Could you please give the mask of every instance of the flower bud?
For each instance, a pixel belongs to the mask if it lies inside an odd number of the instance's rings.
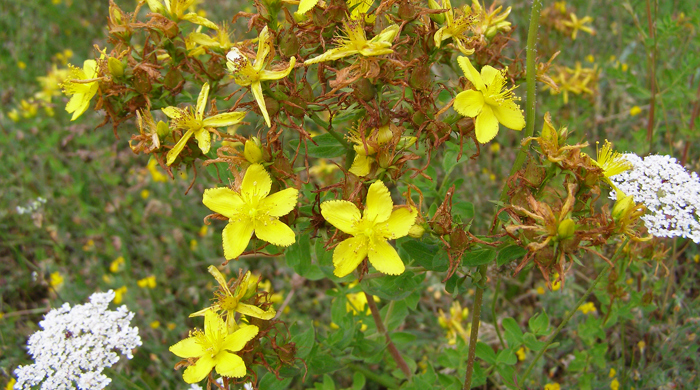
[[[114,57],[109,57],[108,61],[108,65],[109,71],[112,76],[116,78],[119,78],[123,76],[124,72],[124,66],[121,61]]]
[[[636,206],[631,195],[629,196],[624,195],[621,191],[618,191],[617,200],[614,205],[612,211],[612,216],[614,221],[617,222],[625,216],[628,212],[630,210]]]
[[[404,0],[399,4],[398,15],[400,19],[408,21],[415,18],[416,12],[414,5],[411,2],[411,0]]]
[[[300,45],[297,36],[290,30],[285,31],[281,36],[279,40],[280,44],[279,46],[280,50],[285,56],[290,57],[294,56],[298,53]]]
[[[564,240],[573,237],[575,230],[575,223],[572,219],[568,218],[559,223],[557,230],[557,235],[559,240]]]
[[[415,238],[421,238],[425,232],[425,229],[422,225],[418,224],[414,224],[410,229],[408,233],[409,236]]]
[[[436,23],[440,24],[444,24],[445,22],[445,15],[442,13],[438,14],[430,14],[430,18]],[[434,0],[428,0],[428,4],[430,9],[442,9],[444,8],[440,5]]]
[[[253,164],[261,162],[263,159],[263,155],[262,151],[260,147],[260,140],[256,137],[252,137],[252,139],[246,140],[244,148],[244,155],[247,161]]]
[[[159,139],[163,140],[170,135],[171,131],[167,123],[163,122],[164,121],[159,121],[156,126],[156,132],[159,138]]]
[[[376,89],[374,85],[366,78],[362,78],[355,83],[354,87],[353,87],[356,93],[359,98],[365,101],[370,101],[375,98],[376,93]]]

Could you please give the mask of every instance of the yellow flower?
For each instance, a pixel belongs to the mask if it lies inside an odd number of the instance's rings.
[[[261,240],[280,246],[289,246],[295,242],[294,231],[287,225],[279,221],[279,217],[286,215],[293,210],[296,205],[298,196],[298,190],[294,188],[288,188],[269,196],[272,182],[269,175],[260,164],[253,164],[247,169],[238,192],[226,187],[206,189],[203,196],[203,202],[207,207],[229,219],[229,223],[223,231],[223,243],[225,259],[229,260],[237,257],[245,250],[254,232]]]
[[[22,61],[18,61],[17,63],[17,67],[21,70],[27,69],[26,68],[27,66],[25,62]]]
[[[61,84],[64,94],[68,95],[72,95],[66,107],[67,113],[73,113],[71,121],[75,120],[86,111],[93,96],[97,93],[99,86],[97,77],[98,73],[97,65],[95,60],[85,60],[82,69],[69,65],[70,71],[68,78]]]
[[[157,321],[154,321],[150,323],[150,327],[153,329],[156,329],[160,327],[160,322],[156,320]]]
[[[609,374],[609,378],[614,378],[616,375],[616,370],[613,368],[611,368]]]
[[[174,21],[184,20],[216,30],[219,28],[211,21],[193,12],[185,13],[186,10],[192,6],[195,0],[162,0],[147,0],[148,6],[153,13],[158,13],[165,16],[168,14]]]
[[[205,237],[208,231],[208,227],[207,225],[203,225],[198,232],[198,235],[201,237]]]
[[[541,295],[545,294],[545,290],[542,286],[538,286],[536,290],[536,292],[540,295]]]
[[[399,31],[399,25],[393,24],[380,32],[380,33],[370,40],[367,40],[362,21],[352,20],[343,22],[343,30],[344,34],[337,37],[338,43],[336,48],[331,49],[320,55],[305,61],[303,65],[309,65],[322,62],[335,60],[356,54],[359,54],[366,57],[383,55],[393,53],[391,48],[393,40]]]
[[[460,115],[475,118],[475,130],[477,140],[481,143],[486,143],[493,139],[498,132],[500,123],[511,129],[521,131],[525,125],[525,120],[520,108],[514,101],[512,94],[513,88],[503,90],[506,82],[505,71],[499,71],[488,65],[483,67],[480,74],[472,65],[467,57],[458,57],[458,62],[468,80],[472,83],[476,90],[470,89],[459,93],[456,97],[454,103],[454,108]]]
[[[171,322],[169,323],[167,323],[166,326],[168,329],[168,330],[172,330],[176,328],[176,324]]]
[[[356,153],[355,157],[349,172],[359,176],[364,176],[370,173],[372,164],[375,160],[373,156],[377,151],[373,145],[379,147],[387,143],[394,137],[389,125],[387,125],[376,129],[364,140],[356,130],[350,130],[348,137],[350,141],[354,143],[353,147]]]
[[[488,38],[493,38],[499,31],[508,32],[511,30],[511,23],[505,20],[512,11],[512,7],[509,7],[499,15],[503,7],[500,5],[494,9],[494,3],[488,11],[480,4],[479,0],[472,0],[472,5],[473,13],[476,17],[476,23],[474,27],[474,32],[483,35]]]
[[[632,107],[629,112],[630,116],[635,116],[641,113],[641,111],[642,111],[640,107],[635,105],[635,106]]]
[[[576,39],[578,31],[580,30],[588,33],[595,36],[595,31],[591,27],[584,25],[593,21],[594,20],[590,16],[586,16],[579,20],[577,16],[573,13],[569,13],[570,21],[562,21],[563,25],[572,29],[572,33],[571,37],[573,41]]]
[[[138,287],[143,288],[148,288],[152,289],[156,287],[156,279],[154,275],[152,275],[145,278],[138,280],[137,283]]]
[[[259,106],[268,127],[271,127],[271,122],[266,107],[262,91],[261,81],[278,80],[287,77],[295,65],[296,61],[295,57],[291,57],[288,66],[285,70],[274,71],[265,69],[270,62],[266,59],[272,50],[273,39],[269,33],[266,25],[258,36],[258,48],[254,62],[251,64],[248,58],[236,47],[232,48],[227,55],[227,66],[232,75],[235,82],[241,86],[250,86],[253,94]]]
[[[16,379],[11,377],[7,384],[5,388],[5,390],[10,390],[14,389],[14,386],[16,382]],[[2,317],[1,315],[0,318]]]
[[[350,19],[355,20],[364,19],[365,22],[369,23],[373,23],[376,19],[376,15],[367,15],[367,13],[374,2],[374,0],[347,0],[347,7],[351,10]]]
[[[327,201],[321,204],[321,212],[324,218],[338,229],[353,236],[340,243],[333,252],[334,274],[339,277],[344,277],[350,273],[366,258],[379,271],[386,274],[397,275],[404,272],[405,267],[397,252],[387,241],[406,236],[415,222],[417,211],[410,207],[403,207],[393,210],[393,204],[389,191],[382,181],[376,181],[369,187],[366,206],[363,215],[353,203],[343,200],[335,200]]]
[[[195,251],[197,249],[198,245],[198,243],[196,239],[191,239],[189,245],[190,245],[190,249],[191,251]]]
[[[240,122],[246,114],[245,112],[230,112],[218,114],[212,117],[204,118],[204,113],[210,88],[209,84],[205,83],[202,88],[198,97],[195,110],[172,107],[163,108],[162,112],[172,120],[172,126],[177,129],[181,129],[186,130],[182,137],[172,149],[167,153],[167,166],[171,165],[183,149],[190,137],[194,135],[198,143],[200,150],[205,154],[209,152],[211,144],[211,138],[210,129],[214,127],[226,127]]]
[[[620,385],[619,381],[615,378],[616,379],[613,379],[610,385],[611,390],[619,390]]]
[[[474,53],[474,49],[470,49],[465,46],[473,39],[465,34],[471,30],[471,28],[477,19],[471,15],[471,10],[466,6],[456,12],[452,8],[450,0],[443,0],[442,8],[449,9],[444,15],[446,20],[446,25],[442,27],[435,33],[434,37],[435,47],[440,48],[443,41],[451,38],[459,50],[465,55],[470,55]]]
[[[468,308],[462,308],[458,300],[454,300],[450,308],[450,315],[449,317],[444,313],[442,309],[439,309],[438,322],[440,326],[446,330],[446,336],[449,345],[455,345],[457,341],[457,337],[461,337],[466,343],[469,338],[470,328],[471,324],[467,323],[466,329],[462,324],[468,317],[469,312]]]
[[[549,383],[544,386],[544,390],[560,390],[560,386],[559,384],[555,382],[556,383]]]
[[[579,310],[584,314],[586,314],[597,311],[596,310],[596,308],[593,302],[587,302],[579,307],[578,310]]]
[[[147,168],[154,182],[166,182],[168,177],[161,172],[160,172],[157,167],[160,166],[155,158],[153,158],[149,160],[149,162]]]
[[[150,196],[150,194],[149,190],[145,189],[143,189],[140,193],[141,198],[145,200],[146,199]]]
[[[122,286],[114,291],[115,292],[115,296],[113,300],[114,303],[118,305],[119,304],[123,301],[123,297],[126,292],[127,292],[127,288],[126,286]]]
[[[519,361],[523,361],[526,359],[527,355],[525,348],[521,346],[516,352],[516,354],[518,358]]]
[[[554,291],[558,291],[561,287],[561,281],[559,280],[560,274],[557,272],[555,272],[553,276],[554,281],[551,284],[551,290]]]
[[[52,97],[60,94],[60,83],[68,77],[70,72],[69,69],[64,68],[58,69],[56,65],[53,65],[51,70],[46,76],[38,77],[36,78],[43,89],[35,94],[36,98],[48,102],[52,101]]]
[[[209,375],[212,369],[216,368],[216,372],[222,376],[238,378],[246,376],[246,367],[242,358],[234,353],[244,348],[246,344],[258,334],[259,328],[253,325],[244,325],[234,332],[230,333],[224,321],[212,311],[206,311],[205,316],[204,331],[196,330],[187,338],[171,346],[169,350],[180,358],[198,358],[196,362],[184,371],[183,378],[185,382],[191,384],[199,382]]]
[[[110,264],[109,268],[110,272],[115,273],[120,271],[123,267],[125,263],[125,260],[123,256],[119,256],[119,257],[112,261]]]
[[[49,282],[50,286],[56,290],[60,289],[60,288],[64,282],[64,277],[57,271],[50,274],[50,278]]]
[[[212,37],[198,31],[194,31],[189,34],[186,41],[192,44],[192,48],[188,47],[188,53],[191,57],[205,53],[204,48],[207,48],[225,53],[229,51],[235,44],[230,39],[230,34],[227,25],[224,24],[216,29],[216,34]],[[195,44],[200,46],[194,46]]]
[[[612,184],[608,178],[619,174],[632,168],[631,164],[619,153],[612,149],[612,144],[607,140],[602,148],[598,148],[599,144],[600,143],[596,142],[597,148],[597,160],[590,159],[594,164],[603,170],[604,176],[612,187]]]
[[[260,146],[260,142],[257,137],[253,137],[245,141],[244,148],[244,156],[248,162],[252,164],[259,163],[263,161],[263,152]]]

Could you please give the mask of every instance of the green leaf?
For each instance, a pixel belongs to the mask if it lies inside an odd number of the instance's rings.
[[[285,258],[289,266],[293,268],[296,273],[305,277],[311,267],[311,251],[309,233],[303,235],[292,245],[285,251]]]
[[[262,389],[277,390],[282,390],[287,389],[293,378],[287,378],[282,380],[278,380],[274,374],[267,372],[261,379],[259,383],[258,382],[258,387]]]
[[[515,353],[512,348],[509,348],[502,350],[497,354],[496,359],[496,364],[515,365],[517,362],[517,357]]]
[[[523,342],[523,333],[516,321],[512,318],[508,317],[502,320],[502,325],[505,331],[505,337],[507,341],[510,348],[516,348],[520,346]]]
[[[297,350],[296,357],[304,359],[308,356],[312,349],[315,341],[315,330],[312,324],[307,324],[308,328],[304,332],[296,334],[292,337],[291,341],[295,343]],[[295,323],[291,330],[290,328],[290,333],[294,334],[294,331],[299,327]]]
[[[345,147],[335,138],[331,134],[327,133],[311,138],[317,144],[315,145],[311,142],[307,142],[308,152],[308,156],[316,158],[333,158],[343,156],[346,151]],[[289,143],[291,147],[296,149],[299,144],[299,140],[291,140]]]
[[[453,211],[453,215],[459,216],[463,221],[465,221],[473,219],[475,212],[474,206],[472,203],[464,201],[459,201],[454,204],[452,209]]]
[[[528,323],[530,331],[535,335],[538,336],[544,335],[548,333],[549,325],[549,319],[545,311],[536,314],[529,319]]]
[[[514,244],[505,247],[498,252],[497,260],[497,264],[499,267],[504,265],[515,259],[521,258],[527,254],[527,250],[524,248]]]
[[[394,303],[389,317],[387,318],[386,316],[391,304],[385,305],[380,311],[380,313],[385,322],[385,326],[388,332],[398,328],[402,323],[403,325],[405,319],[408,315],[408,310],[406,306],[405,300],[398,300],[392,302]]]
[[[474,267],[490,263],[495,259],[497,253],[494,249],[488,248],[486,249],[474,250],[468,252],[464,254],[462,265],[469,267]]]
[[[523,344],[529,349],[537,352],[544,348],[546,345],[546,343],[538,340],[537,339],[534,334],[528,332],[523,335]]]
[[[352,390],[360,390],[364,389],[366,383],[366,379],[364,375],[363,374],[359,372],[355,372],[353,376],[353,383],[351,389]]]
[[[425,274],[419,275],[414,274],[411,272],[407,271],[402,274],[397,276],[388,275],[384,277],[363,280],[363,290],[370,294],[376,295],[385,300],[401,300],[407,297],[415,290],[420,287],[422,282],[425,278]]]
[[[400,249],[406,252],[409,258],[413,259],[420,265],[429,270],[435,270],[433,271],[443,272],[447,270],[447,260],[446,258],[443,265],[442,256],[438,259],[437,266],[435,259],[440,248],[436,245],[428,244],[415,239],[410,239],[400,244]]]
[[[496,364],[497,360],[497,356],[491,347],[486,344],[482,342],[477,342],[475,349],[476,356],[491,365]]]

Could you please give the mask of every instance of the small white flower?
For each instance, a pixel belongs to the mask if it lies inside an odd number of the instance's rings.
[[[110,290],[105,293],[95,293],[90,298],[90,303],[72,307],[67,303],[57,309],[52,309],[38,325],[43,329],[30,336],[28,343],[28,349],[34,360],[34,364],[18,367],[14,372],[18,379],[13,389],[30,389],[41,384],[41,390],[64,389],[102,390],[112,381],[102,373],[103,369],[111,366],[119,360],[118,351],[129,359],[133,358],[131,350],[142,344],[137,328],[129,326],[134,314],[123,305],[115,311],[108,310],[108,305],[114,298],[114,292]]]
[[[632,169],[611,177],[612,182],[624,193],[632,196],[635,202],[644,204],[649,211],[642,218],[650,234],[659,237],[679,237],[688,238],[700,244],[700,180],[696,172],[689,172],[672,157],[664,155],[654,155],[648,156],[643,159],[634,154],[625,154],[624,158],[633,165]],[[614,190],[610,195],[611,199],[617,199]]]

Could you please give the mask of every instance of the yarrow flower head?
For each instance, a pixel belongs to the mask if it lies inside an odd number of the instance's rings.
[[[226,187],[206,189],[203,196],[203,203],[212,210],[229,219],[229,224],[223,229],[223,240],[224,256],[228,260],[238,257],[245,249],[254,233],[261,240],[280,246],[289,246],[295,242],[294,231],[278,219],[291,212],[297,204],[298,190],[294,188],[288,188],[270,195],[272,182],[270,176],[260,164],[253,164],[247,169],[238,192]]]
[[[402,207],[394,209],[392,200],[389,191],[382,181],[376,181],[369,188],[367,198],[367,205],[363,214],[353,203],[343,200],[334,200],[323,202],[321,206],[321,212],[324,218],[338,229],[353,236],[341,242],[335,249],[333,254],[334,274],[339,277],[343,277],[351,273],[366,258],[379,271],[386,274],[397,275],[404,272],[405,267],[397,252],[387,241],[406,236],[413,225],[417,216],[417,210],[411,207]]]
[[[473,85],[475,89],[464,90],[457,95],[454,102],[454,108],[460,115],[475,118],[475,131],[478,142],[483,143],[489,142],[497,135],[500,123],[511,129],[519,131],[525,127],[525,120],[522,112],[516,103],[512,93],[514,88],[504,89],[506,81],[504,70],[500,71],[488,65],[481,68],[481,73],[477,72],[467,57],[458,57],[458,62],[466,77]]]
[[[700,242],[700,179],[695,171],[690,173],[671,156],[663,155],[652,155],[642,158],[634,154],[626,154],[621,157],[631,164],[631,169],[610,177],[615,186],[626,195],[633,197],[634,201],[645,205],[648,211],[641,218],[650,234],[659,237],[680,237],[692,239],[696,244]],[[610,195],[611,199],[616,199],[617,195],[614,190]]]
[[[51,310],[39,324],[42,329],[30,336],[28,343],[29,353],[33,356],[34,364],[18,367],[14,372],[17,377],[16,389],[30,389],[41,384],[41,389],[104,389],[112,380],[101,372],[105,369],[113,365],[119,360],[119,351],[129,359],[133,358],[131,350],[142,344],[137,328],[129,325],[135,314],[122,305],[115,311],[108,310],[108,306],[115,296],[112,290],[105,293],[96,293],[91,296],[89,303],[72,307],[67,302],[60,308]]]

